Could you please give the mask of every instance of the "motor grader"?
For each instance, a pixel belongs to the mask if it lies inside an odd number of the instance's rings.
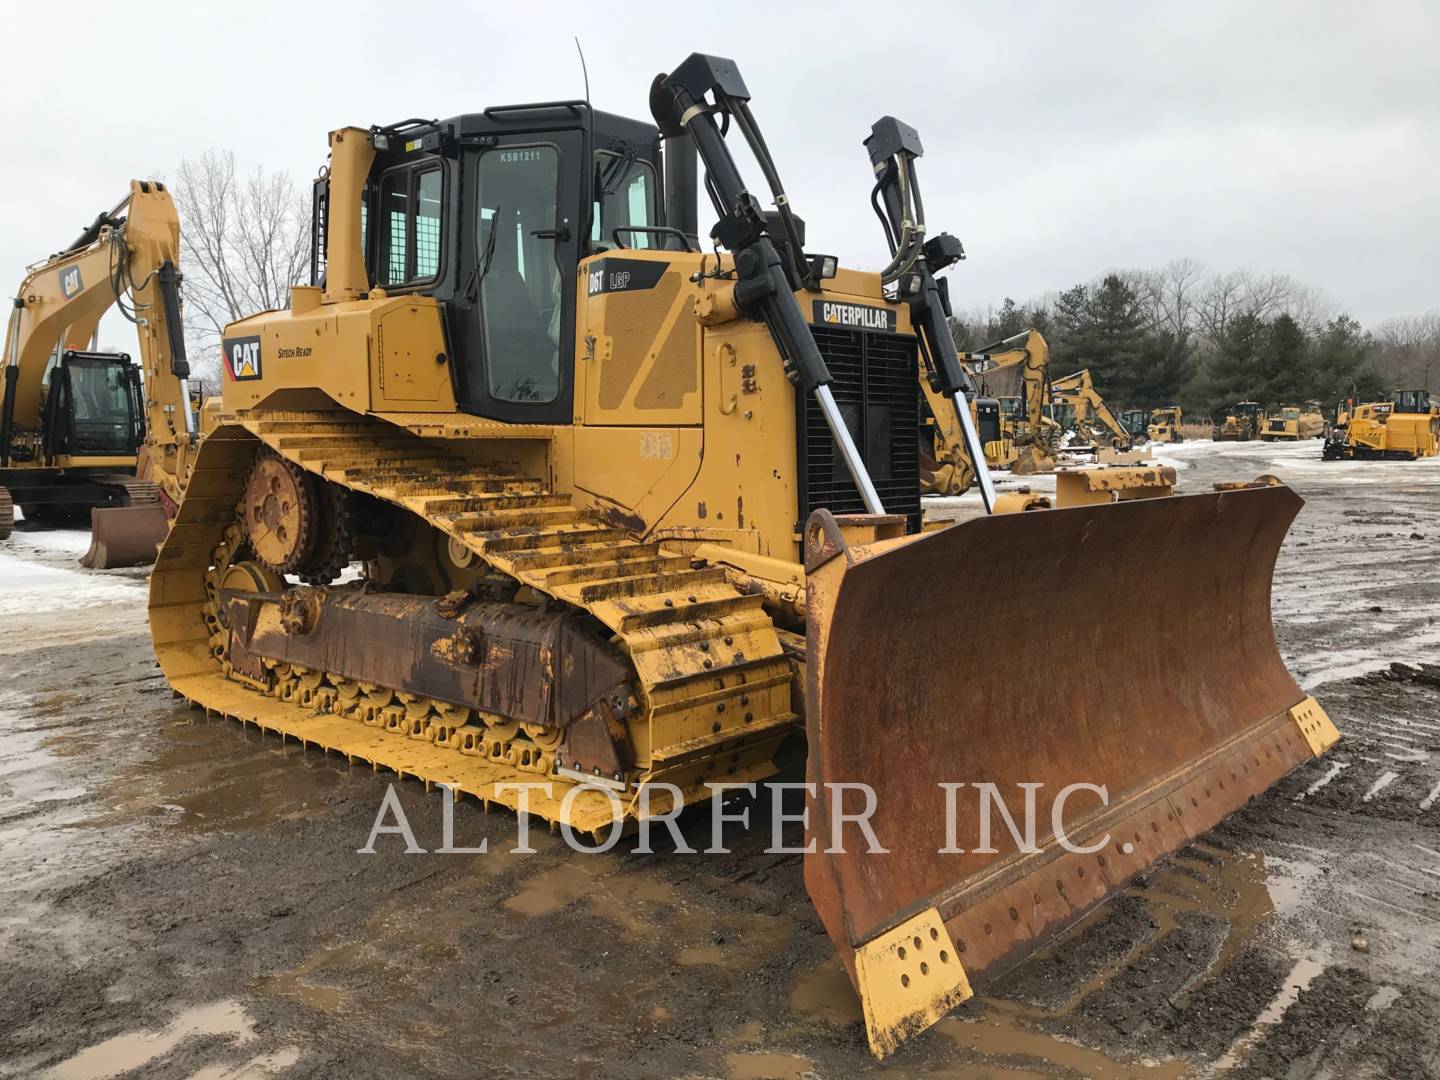
[[[1336,732],[1287,672],[1273,642],[1268,599],[1275,555],[1301,500],[1283,486],[1247,485],[1204,494],[1116,501],[1100,490],[1091,506],[983,516],[921,533],[916,382],[922,364],[960,428],[987,511],[996,505],[937,273],[958,260],[958,241],[925,231],[915,131],[886,116],[865,139],[890,258],[880,273],[851,270],[808,248],[733,62],[696,53],[650,88],[653,121],[626,120],[579,101],[498,107],[445,120],[335,130],[317,195],[315,284],[294,287],[289,308],[243,318],[225,330],[224,418],[203,442],[183,501],[150,580],[150,618],[156,654],[171,686],[196,706],[414,778],[596,834],[775,775],[780,744],[801,731],[807,743],[805,885],[862,999],[871,1049],[883,1056],[1151,866],[1333,742]],[[1039,839],[973,851],[978,809],[962,800],[947,814],[945,783],[1035,792]],[[764,210],[729,153],[738,132],[759,166],[775,210]],[[716,218],[710,251],[695,244],[697,153]],[[857,785],[869,791],[874,844],[842,834]],[[1118,634],[1108,614],[1115,596],[1140,591],[1153,601]],[[1054,614],[1039,648],[1026,621],[990,617],[1020,607]],[[361,580],[335,584],[339,567],[360,563]],[[1074,783],[1106,797],[1064,798]]]
[[[1212,437],[1214,441],[1251,441],[1257,438],[1262,421],[1263,409],[1257,401],[1242,401],[1224,410],[1213,418]]]

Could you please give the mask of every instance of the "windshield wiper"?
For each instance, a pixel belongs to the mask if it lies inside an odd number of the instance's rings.
[[[497,234],[500,226],[501,206],[497,204],[491,222],[491,227],[484,246],[476,265],[468,276],[464,291],[465,298],[472,303],[478,300],[480,284],[490,269],[494,254]]]

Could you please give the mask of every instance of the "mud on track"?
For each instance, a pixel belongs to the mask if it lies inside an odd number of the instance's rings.
[[[1440,471],[1430,463],[1319,463],[1318,444],[1172,447],[1184,489],[1275,471],[1309,500],[1280,558],[1274,606],[1282,652],[1347,736],[1342,744],[1185,850],[884,1064],[869,1060],[854,997],[804,894],[798,857],[767,855],[769,803],[753,805],[754,834],[735,834],[730,856],[578,855],[537,830],[534,856],[512,856],[516,819],[463,803],[455,811],[457,844],[490,843],[488,855],[405,855],[399,837],[381,837],[376,856],[358,856],[390,779],[190,711],[170,698],[150,659],[141,575],[79,571],[62,535],[19,533],[0,550],[0,605],[10,600],[0,666],[0,1075],[195,1077],[320,1076],[1179,1076],[1189,1075],[1434,1077],[1440,1068],[1440,668],[1440,561]],[[413,782],[394,786],[421,845],[441,843],[440,801]],[[692,845],[708,844],[709,819],[688,822]]]

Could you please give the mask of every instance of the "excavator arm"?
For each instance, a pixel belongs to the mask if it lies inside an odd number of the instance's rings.
[[[1077,424],[1081,422],[1082,414],[1087,422],[1087,434],[1092,436],[1101,431],[1108,433],[1112,445],[1117,449],[1128,449],[1133,441],[1129,433],[1095,389],[1088,368],[1056,381],[1050,385],[1052,396],[1057,400],[1085,406],[1084,410],[1076,409]]]
[[[129,194],[111,211],[101,214],[68,248],[29,268],[12,302],[4,346],[3,407],[0,411],[0,468],[10,465],[15,439],[41,428],[45,378],[53,357],[90,348],[102,316],[116,303],[136,322],[144,387],[145,446],[139,475],[158,484],[172,501],[178,500],[183,473],[198,432],[188,388],[189,369],[184,347],[178,273],[179,222],[170,194],[159,181],[132,181]]]
[[[1011,472],[1022,475],[1053,470],[1054,464],[1051,451],[1057,440],[1057,424],[1045,413],[1050,397],[1048,344],[1038,331],[1030,329],[961,357],[975,370],[984,362],[986,366],[977,372],[981,392],[1009,396],[1005,391],[1015,387],[1016,378],[1024,406],[1026,429],[1016,439],[1018,455]]]
[[[1024,407],[1024,429],[1016,433],[1015,446],[1017,455],[1009,468],[1020,476],[1053,470],[1052,450],[1057,441],[1058,427],[1045,411],[1049,400],[1049,349],[1043,335],[1032,329],[971,352],[960,352],[957,357],[975,384],[979,398],[1020,397]],[[922,372],[921,390],[934,423],[935,451],[931,456],[934,463],[925,479],[929,493],[961,494],[973,483],[974,475],[958,420],[943,395]]]

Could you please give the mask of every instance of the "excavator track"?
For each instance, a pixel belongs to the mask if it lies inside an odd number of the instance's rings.
[[[792,665],[760,597],[739,593],[720,568],[695,568],[690,559],[607,523],[597,513],[515,469],[473,464],[444,440],[425,439],[385,422],[351,414],[267,413],[221,427],[207,438],[151,580],[151,619],[157,655],[174,689],[197,706],[365,762],[516,809],[521,795],[496,785],[549,782],[553,790],[526,792],[527,811],[591,834],[609,830],[616,796],[628,815],[663,812],[672,804],[668,789],[652,788],[646,805],[637,803],[643,785],[660,781],[677,786],[688,803],[711,795],[706,783],[748,783],[774,773],[773,754],[798,721],[792,709]],[[245,537],[234,516],[245,478],[261,445],[335,485],[403,507],[482,560],[489,570],[599,620],[632,663],[641,709],[627,721],[637,768],[619,781],[601,778],[616,794],[584,790],[565,803],[566,793],[582,781],[559,772],[553,751],[556,733],[476,717],[451,704],[356,682],[338,674],[279,666],[267,688],[227,670],[227,634],[220,616],[220,582],[233,567]]]
[[[120,487],[124,493],[125,501],[123,505],[132,507],[160,504],[160,488],[156,484],[126,476],[104,477],[104,483]]]
[[[7,488],[0,486],[0,540],[6,539],[12,534],[14,523],[14,508],[11,496]]]

